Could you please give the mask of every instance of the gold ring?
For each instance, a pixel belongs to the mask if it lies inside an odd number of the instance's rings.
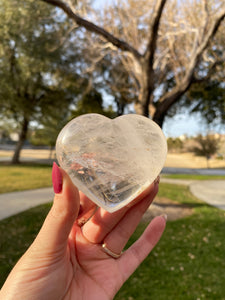
[[[113,252],[109,249],[107,247],[105,243],[103,243],[102,246],[103,251],[108,255],[111,257],[115,258],[119,258],[121,256],[122,252],[119,254],[117,254]]]

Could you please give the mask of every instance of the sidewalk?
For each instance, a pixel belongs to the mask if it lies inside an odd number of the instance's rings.
[[[51,202],[54,196],[53,190],[50,186],[50,188],[46,188],[26,191],[9,193],[4,194],[0,194],[0,220],[21,212],[38,205],[46,203]],[[218,180],[198,181],[177,179],[161,178],[161,182],[172,184],[180,184],[185,185],[190,187],[190,190],[196,197],[205,202],[220,209],[225,210],[225,180]]]
[[[187,180],[177,179],[163,178],[162,177],[161,182],[173,184],[179,184],[189,186],[191,193],[196,197],[212,206],[216,207],[220,209],[225,210],[225,180]]]
[[[0,220],[16,214],[38,205],[46,203],[51,202],[54,196],[53,189],[51,188],[42,188],[44,189],[39,189],[10,193],[0,194]]]
[[[208,181],[204,181],[194,182],[190,185],[190,189],[191,193],[201,200],[207,203],[220,209],[225,210],[225,180],[210,180]]]

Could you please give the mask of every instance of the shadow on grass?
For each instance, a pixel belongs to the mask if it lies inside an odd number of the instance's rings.
[[[159,203],[156,201],[153,203],[163,208],[168,207],[175,208],[173,209],[178,208],[199,208],[207,206],[209,206],[209,205],[203,202],[204,203],[196,203],[192,202],[194,203],[189,202],[185,203],[185,200],[182,204],[176,203]]]

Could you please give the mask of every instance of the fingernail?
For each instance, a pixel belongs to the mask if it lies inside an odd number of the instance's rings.
[[[59,168],[57,164],[54,161],[52,171],[52,178],[53,188],[55,193],[60,193],[62,190],[62,176]]]
[[[155,184],[159,184],[160,182],[160,176],[157,176],[157,177],[154,181]]]
[[[167,214],[164,214],[160,216],[163,217],[166,222],[167,220]]]

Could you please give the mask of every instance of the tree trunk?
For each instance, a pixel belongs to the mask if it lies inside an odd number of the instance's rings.
[[[154,122],[156,122],[160,127],[161,128],[162,128],[165,117],[165,114],[164,113],[160,113],[156,114],[156,112],[153,116],[153,118],[152,118]]]
[[[154,85],[153,80],[152,82],[151,73],[148,67],[147,69],[144,62],[144,66],[142,66],[142,79],[138,100],[135,104],[135,109],[136,113],[142,115],[146,117],[149,117],[149,113],[150,113],[150,117],[152,117],[151,112],[153,111],[149,111],[149,107],[152,106],[153,97]]]
[[[24,117],[22,125],[21,130],[19,137],[19,140],[16,146],[12,160],[12,164],[18,164],[20,163],[19,159],[20,157],[20,153],[26,139],[28,130],[29,122],[28,118]]]
[[[126,106],[125,102],[122,101],[115,96],[114,99],[114,100],[116,103],[116,108],[117,106],[116,112],[117,116],[122,116],[124,114],[125,104]]]
[[[154,121],[162,128],[165,117],[167,115],[168,111],[174,104],[180,100],[183,95],[184,95],[191,85],[193,80],[193,74],[190,74],[188,79],[188,77],[177,87],[176,87],[161,98],[156,108],[154,115],[152,116]]]
[[[53,157],[53,152],[55,145],[50,145],[50,149],[48,150],[50,150],[49,155],[49,159],[52,159]]]
[[[211,168],[210,167],[209,162],[210,157],[208,156],[206,156],[207,165],[207,169]]]

